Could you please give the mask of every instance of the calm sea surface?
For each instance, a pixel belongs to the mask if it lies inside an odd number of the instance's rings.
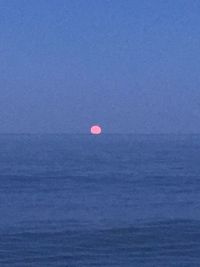
[[[200,267],[200,136],[196,135],[103,135],[99,136],[83,135],[0,135],[0,267],[8,267],[82,267],[97,266],[108,267],[112,266],[119,267],[183,267]]]

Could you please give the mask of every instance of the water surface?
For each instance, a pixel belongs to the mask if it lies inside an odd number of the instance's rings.
[[[200,135],[102,135],[98,136],[84,135],[0,135],[0,215],[0,266],[27,267],[43,267],[48,266],[69,267],[107,266],[126,267],[199,266],[200,256]]]

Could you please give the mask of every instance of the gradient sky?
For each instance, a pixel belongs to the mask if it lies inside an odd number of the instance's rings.
[[[100,124],[106,133],[200,133],[200,0],[195,0],[57,0],[0,0],[0,133],[55,133],[88,133],[91,124],[96,123]]]

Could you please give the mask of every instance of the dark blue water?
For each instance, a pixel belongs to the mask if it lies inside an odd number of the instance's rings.
[[[127,267],[200,266],[200,136],[157,135],[103,135],[99,136],[81,135],[0,135],[0,266],[27,267],[73,267],[104,266]]]

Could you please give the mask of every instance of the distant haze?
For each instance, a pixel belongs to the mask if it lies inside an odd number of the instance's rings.
[[[91,125],[96,124],[102,126],[104,133],[200,133],[200,1],[196,0],[158,0],[152,1],[138,0],[38,0],[0,0],[0,133],[89,133]]]

